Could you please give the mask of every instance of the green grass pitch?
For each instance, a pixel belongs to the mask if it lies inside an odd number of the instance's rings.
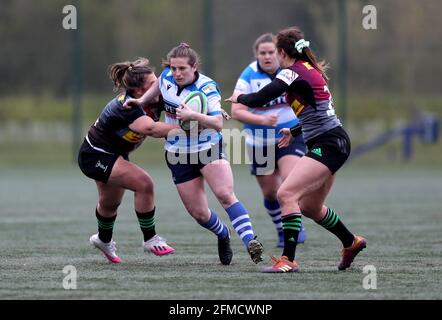
[[[356,259],[352,268],[344,272],[337,271],[340,254],[340,243],[334,236],[309,220],[304,220],[308,237],[306,243],[298,246],[297,257],[301,272],[294,274],[262,274],[259,270],[270,261],[270,255],[281,255],[280,249],[275,248],[276,233],[270,219],[264,211],[258,186],[244,167],[234,167],[236,193],[250,212],[255,231],[265,248],[265,262],[258,265],[252,263],[237,235],[233,236],[232,244],[234,251],[233,263],[229,266],[220,265],[217,255],[217,244],[215,236],[203,229],[186,213],[164,164],[151,169],[143,165],[152,175],[156,183],[157,213],[156,217],[157,231],[177,250],[174,255],[162,257],[144,254],[141,247],[142,236],[133,209],[133,194],[127,191],[119,213],[114,234],[123,263],[116,265],[109,264],[99,251],[89,246],[88,237],[97,230],[94,212],[96,192],[94,183],[83,176],[77,167],[48,169],[3,169],[0,174],[0,299],[235,299],[442,299],[442,205],[442,169],[416,168],[402,164],[395,166],[366,166],[350,163],[341,170],[327,202],[339,214],[350,230],[367,238],[368,246]],[[65,275],[62,271],[66,265],[76,266],[77,274],[77,290],[65,290],[62,285]],[[365,265],[372,265],[376,268],[377,288],[368,290],[363,287]],[[208,201],[224,222],[229,223],[227,215],[211,194]]]

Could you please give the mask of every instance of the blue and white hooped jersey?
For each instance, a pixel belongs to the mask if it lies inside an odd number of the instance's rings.
[[[165,115],[165,122],[171,124],[177,124],[180,122],[176,118],[176,109],[185,99],[188,94],[193,91],[199,91],[207,96],[207,114],[212,116],[222,114],[221,107],[221,98],[220,91],[216,82],[201,73],[197,73],[197,80],[183,88],[179,88],[172,75],[170,67],[164,69],[160,76],[159,87],[164,101]],[[186,134],[166,138],[165,149],[170,152],[187,153],[191,153],[209,149],[220,141],[222,137],[221,133],[213,129],[206,128],[198,134],[193,137],[191,132],[190,136]]]
[[[255,114],[262,115],[278,114],[278,120],[277,127],[272,127],[245,123],[244,127],[246,130],[246,144],[258,146],[267,145],[271,145],[276,144],[281,135],[278,133],[281,128],[290,128],[296,125],[299,121],[286,101],[286,93],[259,108],[248,108],[248,111]],[[256,92],[268,84],[273,80],[270,75],[263,71],[259,66],[257,61],[254,61],[242,72],[236,84],[235,88],[235,92],[247,94]]]

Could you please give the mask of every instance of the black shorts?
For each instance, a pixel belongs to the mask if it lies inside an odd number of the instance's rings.
[[[332,174],[336,173],[346,161],[350,155],[351,147],[350,139],[344,129],[340,125],[318,136],[313,138],[306,143],[309,151],[307,152],[306,156],[316,160],[328,167]]]
[[[78,157],[78,164],[82,172],[88,177],[94,180],[100,181],[107,184],[114,165],[116,161],[120,155],[116,154],[110,154],[93,149],[85,139],[79,150]],[[129,160],[127,155],[124,155],[123,158]]]
[[[199,172],[204,166],[218,159],[226,159],[222,140],[209,149],[193,153],[174,153],[166,151],[165,156],[167,165],[171,171],[173,180],[175,184],[183,183],[194,179],[203,175]]]
[[[287,155],[293,155],[301,157],[305,154],[306,149],[302,135],[299,135],[293,139],[292,143],[288,146],[280,149],[277,145],[271,146],[263,145],[265,146],[253,146],[247,145],[247,151],[250,158],[252,162],[250,165],[250,171],[252,175],[259,176],[265,175],[272,174],[274,170],[278,168],[278,160]],[[269,155],[269,151],[271,152]]]

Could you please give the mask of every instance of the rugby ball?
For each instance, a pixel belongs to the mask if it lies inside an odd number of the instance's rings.
[[[202,92],[198,91],[191,91],[186,97],[183,102],[184,103],[192,110],[199,113],[206,114],[207,114],[207,98]],[[184,130],[190,130],[196,126],[197,125],[197,121],[192,120],[192,121],[187,120],[185,121],[179,120],[180,127]]]

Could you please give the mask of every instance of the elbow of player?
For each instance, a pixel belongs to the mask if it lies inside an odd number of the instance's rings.
[[[144,132],[147,136],[156,137],[157,133],[156,127],[155,123],[150,124],[152,125],[147,126],[145,132]]]

